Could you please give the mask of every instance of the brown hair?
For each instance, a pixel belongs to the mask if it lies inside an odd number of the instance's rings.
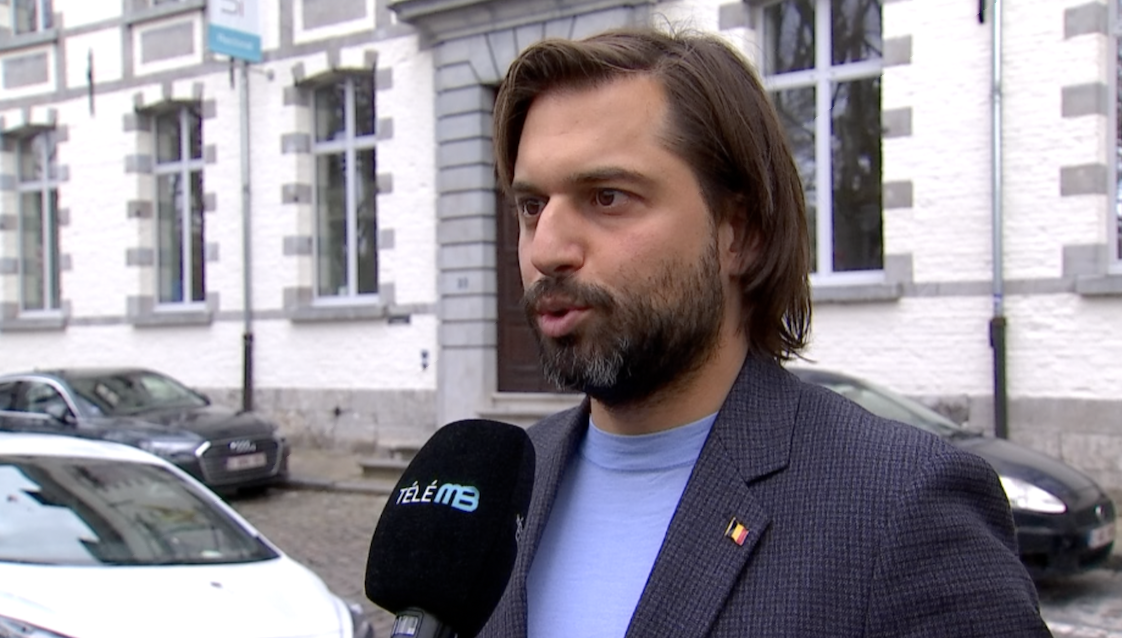
[[[511,186],[521,133],[530,107],[536,97],[553,90],[591,88],[628,74],[645,74],[658,80],[666,91],[670,116],[665,144],[691,167],[715,221],[729,221],[742,228],[740,252],[750,256],[741,279],[745,311],[744,327],[752,354],[778,360],[789,360],[805,347],[810,327],[809,243],[802,185],[777,115],[754,70],[742,56],[717,37],[693,34],[668,34],[652,30],[614,30],[580,41],[550,39],[533,44],[513,62],[496,97],[494,143],[499,183],[505,190]]]

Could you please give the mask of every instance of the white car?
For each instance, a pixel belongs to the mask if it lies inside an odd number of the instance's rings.
[[[373,638],[373,631],[356,605],[349,605],[329,591],[320,578],[275,547],[223,501],[182,470],[157,457],[126,445],[51,435],[0,433],[0,638]]]

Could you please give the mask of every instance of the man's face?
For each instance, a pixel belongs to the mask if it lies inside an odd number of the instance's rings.
[[[660,136],[667,119],[665,96],[657,82],[642,75],[615,80],[592,89],[548,93],[534,101],[527,116],[515,162],[513,187],[520,224],[519,252],[527,315],[538,339],[547,378],[564,388],[583,391],[609,406],[635,404],[705,364],[716,348],[722,323],[726,279],[720,262],[717,234],[699,186],[687,164],[665,148]]]

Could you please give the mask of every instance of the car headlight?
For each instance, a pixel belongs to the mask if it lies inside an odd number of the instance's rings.
[[[353,638],[374,638],[374,631],[360,605],[353,603],[347,603],[347,607],[350,613],[352,624],[352,634]]]
[[[67,638],[67,637],[24,622],[2,616],[0,616],[0,638]]]
[[[1054,514],[1066,513],[1066,506],[1059,498],[1043,489],[1022,480],[1002,475],[999,478],[1012,508],[1034,512]]]
[[[138,447],[148,452],[163,457],[168,457],[184,455],[194,455],[200,444],[198,441],[182,439],[147,439],[139,442]]]

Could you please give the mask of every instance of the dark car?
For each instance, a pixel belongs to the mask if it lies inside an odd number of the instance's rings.
[[[144,369],[69,369],[0,375],[0,430],[60,434],[109,440],[132,445],[167,459],[215,490],[225,492],[247,489],[262,489],[287,479],[289,447],[275,425],[250,412],[238,412],[212,404],[207,397],[160,373]]]
[[[920,403],[851,376],[817,369],[791,368],[792,372],[805,381],[826,387],[848,398],[876,415],[911,425],[940,436],[958,448],[974,453],[989,462],[997,472],[1011,504],[1022,562],[1034,578],[1069,575],[1100,566],[1110,557],[1115,535],[1115,508],[1113,502],[1092,479],[1061,461],[1021,445],[970,431]]]

